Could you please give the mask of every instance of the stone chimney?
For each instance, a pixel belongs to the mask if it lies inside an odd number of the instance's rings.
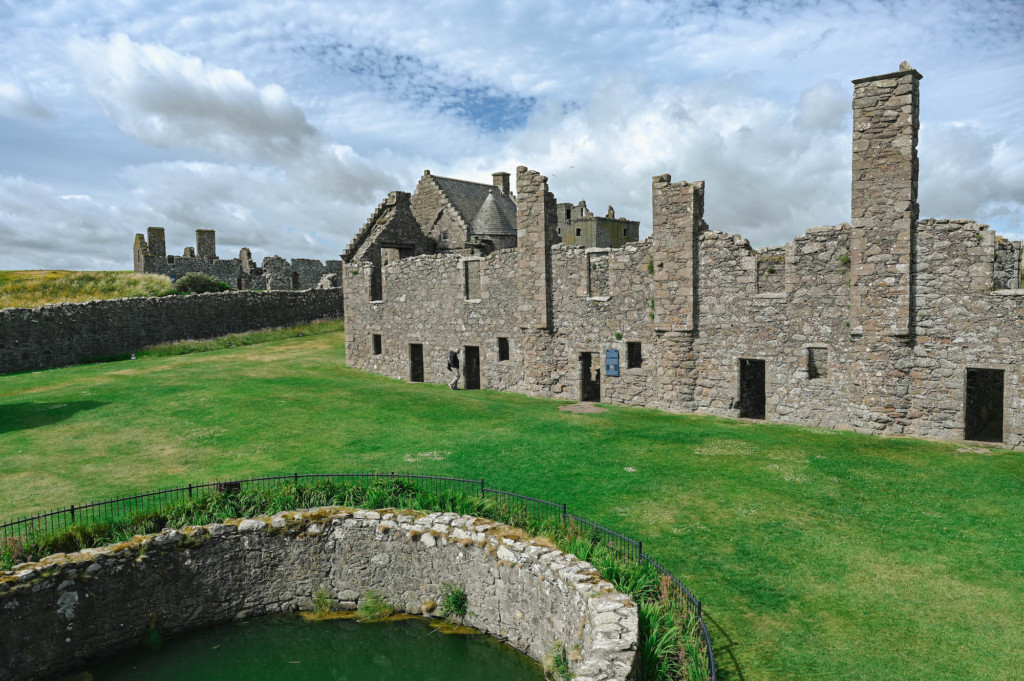
[[[852,334],[908,336],[911,330],[912,252],[918,214],[918,176],[919,82],[923,76],[904,62],[896,72],[854,80],[851,236],[851,300],[850,325]]]
[[[499,189],[503,195],[508,195],[510,191],[510,174],[507,172],[496,172],[492,174],[493,186]]]

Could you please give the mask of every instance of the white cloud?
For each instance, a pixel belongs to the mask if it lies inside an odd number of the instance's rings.
[[[135,43],[125,34],[117,34],[107,42],[75,40],[69,46],[70,57],[80,70],[88,90],[124,131],[158,147],[193,147],[227,157],[280,158],[301,153],[306,146],[319,144],[317,131],[308,123],[304,114],[279,85],[273,84],[258,88],[239,71],[208,66],[200,58],[184,56],[164,46]]]
[[[48,118],[52,116],[52,112],[38,100],[29,87],[8,81],[0,81],[0,116],[5,116],[13,118],[33,118],[37,119]]]
[[[1021,150],[1024,146],[1024,94],[1016,84],[1024,79],[1023,14],[1008,0],[966,5],[949,0],[847,3],[658,2],[552,3],[536,0],[436,5],[356,0],[339,5],[251,0],[243,4],[192,0],[162,5],[86,1],[48,5],[0,4],[0,82],[17,84],[17,95],[0,96],[0,117],[19,101],[15,118],[0,118],[0,175],[27,177],[42,219],[16,222],[33,239],[53,230],[52,249],[70,263],[77,257],[73,238],[85,220],[121,231],[103,247],[123,266],[129,265],[131,235],[150,224],[165,224],[170,243],[185,245],[195,227],[213,227],[226,254],[244,244],[289,256],[334,257],[386,191],[412,188],[422,170],[486,181],[491,171],[525,164],[547,174],[560,201],[585,199],[600,212],[611,202],[620,214],[650,223],[650,177],[661,173],[708,182],[707,218],[714,228],[745,234],[757,245],[787,240],[811,225],[844,221],[849,216],[849,79],[893,70],[905,58],[922,72],[921,200],[923,215],[979,218],[1004,231],[1021,230]],[[0,178],[0,230],[9,228],[21,199],[10,178]],[[43,102],[54,114],[42,135],[24,101]],[[37,257],[7,233],[2,242],[9,262]],[[953,121],[968,121],[966,133],[949,126]],[[58,224],[80,225],[64,234]]]
[[[360,158],[350,147],[332,143],[307,121],[304,113],[278,84],[257,87],[238,71],[208,65],[198,58],[185,56],[163,46],[136,43],[122,33],[105,42],[74,40],[68,48],[73,61],[79,68],[89,92],[124,131],[158,147],[199,149],[230,160],[256,160],[269,162],[291,171],[292,177],[367,202],[375,192],[385,191],[392,179]]]

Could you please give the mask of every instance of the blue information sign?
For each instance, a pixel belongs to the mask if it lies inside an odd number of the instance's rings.
[[[605,354],[605,376],[619,376],[619,351],[616,349],[606,349]]]

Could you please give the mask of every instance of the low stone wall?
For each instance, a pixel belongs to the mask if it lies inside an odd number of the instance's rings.
[[[106,655],[140,642],[154,615],[160,631],[167,634],[205,625],[273,613],[310,609],[313,595],[326,588],[344,609],[354,609],[367,590],[374,590],[397,608],[409,613],[440,616],[438,603],[443,582],[464,588],[469,612],[464,623],[506,641],[540,661],[559,643],[565,645],[577,681],[590,681],[639,678],[638,613],[635,603],[603,580],[592,566],[509,527],[484,519],[450,513],[423,514],[326,508],[161,532],[107,547],[57,555],[0,574],[0,678],[10,681],[44,678],[77,669],[86,658]]]
[[[129,298],[0,310],[0,374],[77,364],[90,357],[102,357],[137,351],[147,346],[186,339],[200,339],[272,327],[286,326],[327,318],[343,317],[343,294],[340,288],[301,291],[231,292],[178,296]]]

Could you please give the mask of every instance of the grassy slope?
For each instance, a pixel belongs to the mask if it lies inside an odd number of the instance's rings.
[[[34,307],[50,303],[75,302],[123,297],[162,295],[173,290],[170,279],[163,275],[146,274],[138,275],[131,272],[89,272],[50,270],[33,270],[29,271],[0,271],[0,309],[10,307]]]
[[[491,392],[452,392],[442,385],[410,385],[345,368],[342,335],[329,334],[203,354],[81,367],[0,377],[0,517],[176,483],[265,473],[378,470],[483,477],[493,486],[567,502],[571,510],[645,539],[645,549],[675,571],[706,603],[724,679],[1007,679],[1024,667],[1024,513],[1024,455],[1003,451],[959,452],[956,445],[872,437],[615,407],[600,415],[576,415],[557,411],[557,402]]]

